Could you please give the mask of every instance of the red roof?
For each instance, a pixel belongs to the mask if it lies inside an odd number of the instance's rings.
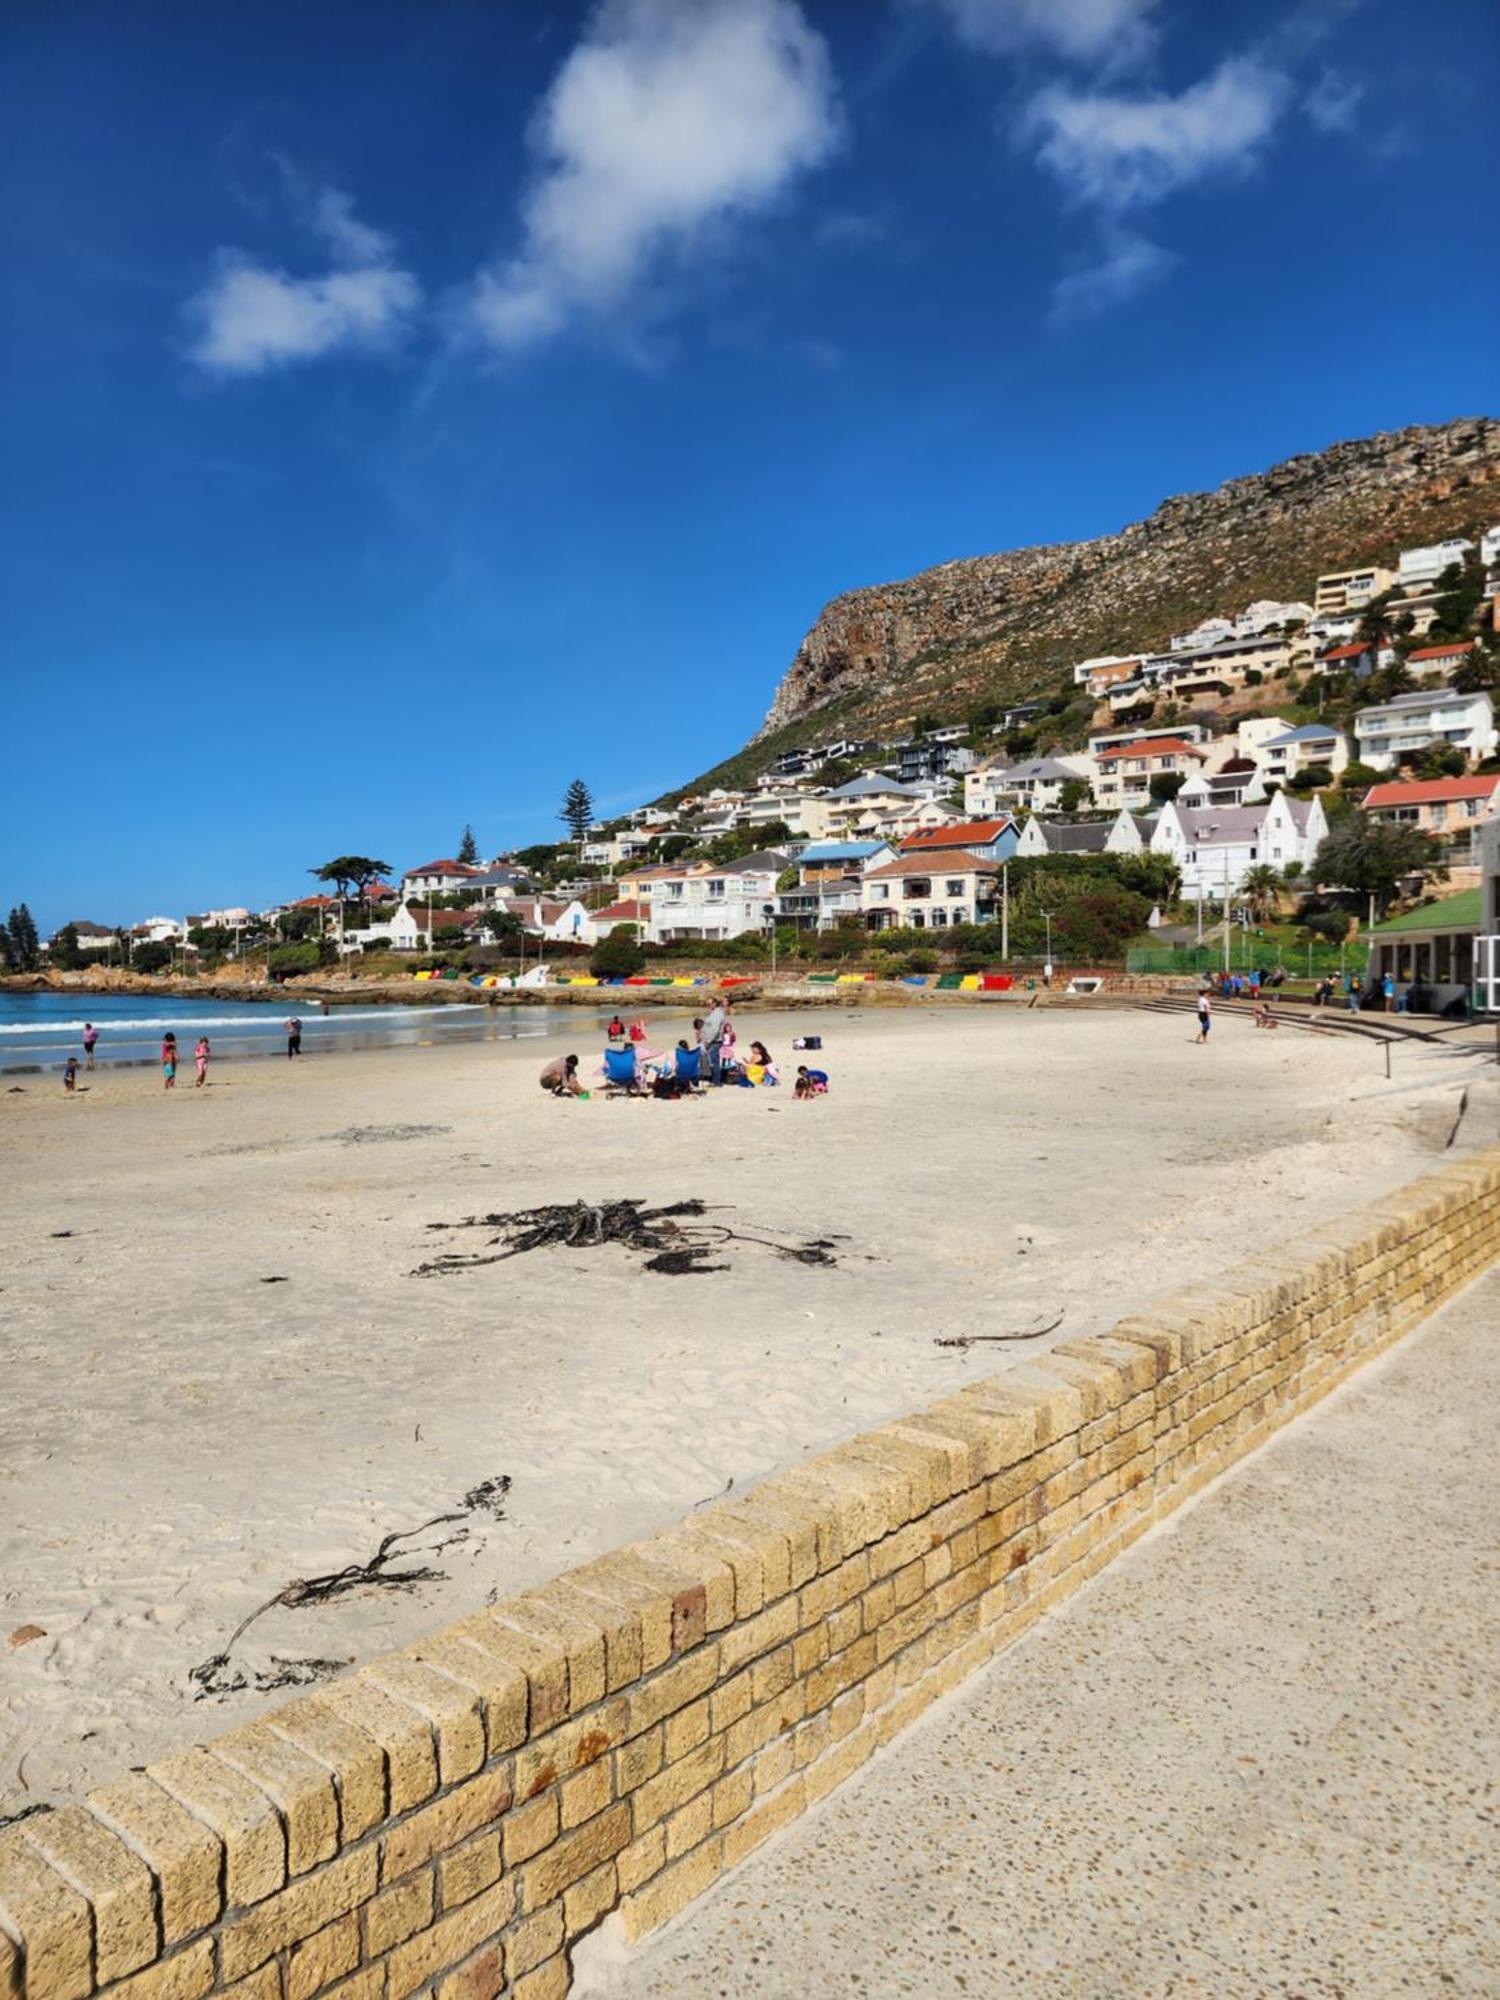
[[[1473,777],[1457,777],[1428,781],[1396,781],[1373,786],[1363,800],[1367,809],[1399,805],[1419,805],[1468,800],[1490,799],[1500,785],[1500,773]]]
[[[1007,816],[972,822],[963,822],[916,832],[902,842],[901,853],[987,845],[999,837],[1012,822]]]
[[[1337,660],[1360,657],[1370,649],[1367,643],[1353,642],[1331,649],[1321,657],[1326,660]]]
[[[479,868],[460,863],[450,858],[446,858],[430,862],[406,872],[405,880],[415,876],[438,875],[465,878],[483,872]]]
[[[1463,654],[1471,651],[1475,642],[1471,639],[1457,642],[1451,642],[1414,650],[1407,655],[1408,661],[1422,661]]]
[[[624,899],[594,912],[595,921],[624,922],[641,922],[649,920],[649,905],[638,900]]]
[[[916,875],[938,875],[949,869],[962,873],[978,873],[994,876],[998,871],[997,863],[963,850],[938,853],[930,856],[903,853],[890,863],[866,873],[864,881],[877,881],[883,878]]]
[[[1205,754],[1202,749],[1181,739],[1167,738],[1141,740],[1128,744],[1110,748],[1098,753],[1099,762],[1117,758],[1154,756],[1166,754],[1180,755],[1185,754],[1201,758]]]

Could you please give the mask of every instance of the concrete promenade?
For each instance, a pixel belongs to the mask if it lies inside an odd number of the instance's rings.
[[[708,2000],[708,1996],[994,1996],[999,2000],[1156,2000],[1156,1996],[1298,1996],[1319,2000],[1500,1993],[1500,1547],[1500,1274],[1492,1274],[1136,1548],[676,1922],[629,1956],[607,1934],[585,1942],[577,1991],[626,2000]]]

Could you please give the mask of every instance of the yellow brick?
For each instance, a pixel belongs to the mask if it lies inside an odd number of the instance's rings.
[[[781,1737],[769,1745],[756,1756],[751,1767],[756,1795],[761,1796],[777,1787],[791,1775],[794,1764],[794,1747],[791,1737]]]
[[[330,1858],[338,1849],[338,1808],[331,1774],[323,1764],[262,1722],[254,1722],[210,1743],[209,1753],[232,1767],[267,1794],[280,1811],[287,1832],[288,1873],[297,1875]]]
[[[636,1608],[580,1587],[575,1573],[571,1572],[548,1585],[549,1595],[563,1611],[577,1618],[591,1620],[600,1631],[604,1646],[606,1690],[612,1693],[635,1683],[647,1668],[641,1616]],[[662,1652],[651,1660],[652,1667],[662,1663],[670,1651],[670,1626],[668,1622]]]
[[[435,1884],[433,1872],[427,1869],[402,1881],[374,1898],[364,1909],[365,1958],[375,1959],[430,1925],[433,1919],[435,1903]]]
[[[282,2000],[281,1970],[279,1964],[273,1962],[263,1966],[245,1978],[226,1987],[221,1985],[216,1991],[222,2000]]]
[[[387,1961],[387,2000],[401,2000],[442,1973],[454,1969],[475,1952],[498,1939],[514,1914],[514,1885],[507,1879],[438,1920],[432,1927],[398,1946]]]
[[[515,1982],[523,1974],[542,1964],[561,1949],[564,1939],[564,1918],[562,1906],[559,1902],[518,1924],[507,1941],[507,1967],[510,1978]],[[391,2000],[399,2000],[394,1992]]]
[[[622,1850],[616,1861],[620,1893],[629,1894],[658,1871],[665,1863],[665,1830],[658,1825]]]
[[[615,1777],[617,1793],[625,1797],[661,1769],[664,1752],[664,1728],[659,1725],[622,1747],[615,1754]]]
[[[504,1990],[503,1965],[503,1946],[498,1940],[487,1945],[439,1981],[435,1989],[437,2000],[495,2000]]]
[[[505,1865],[513,1869],[543,1850],[557,1837],[560,1825],[560,1809],[557,1791],[547,1791],[529,1804],[516,1807],[505,1817],[502,1829]]]
[[[571,1978],[566,1957],[559,1954],[517,1980],[511,1990],[511,2000],[564,2000],[570,1989]]]
[[[745,1715],[753,1704],[751,1672],[747,1670],[734,1675],[732,1679],[715,1689],[710,1697],[710,1721],[711,1733],[718,1733],[728,1728]]]
[[[545,1642],[531,1638],[499,1620],[490,1610],[469,1616],[448,1629],[450,1636],[463,1638],[526,1677],[528,1684],[528,1734],[534,1738],[560,1722],[568,1713],[567,1659],[565,1649],[553,1642]]]
[[[0,1936],[8,1930],[25,1949],[27,2000],[78,2000],[92,1990],[90,1910],[86,1901],[51,1868],[17,1826],[0,1833]]]
[[[307,1701],[309,1707],[327,1712],[368,1735],[384,1751],[388,1773],[389,1813],[402,1813],[426,1799],[437,1789],[438,1776],[436,1752],[430,1727],[415,1711],[380,1692],[374,1685],[360,1678],[333,1682]]]
[[[230,1907],[250,1905],[277,1891],[285,1880],[285,1843],[280,1819],[267,1796],[249,1781],[200,1750],[193,1750],[149,1767],[147,1775],[213,1830],[223,1845],[225,1856],[225,1896]]]
[[[391,1654],[359,1670],[355,1678],[415,1710],[430,1725],[437,1742],[440,1783],[454,1784],[480,1770],[487,1755],[483,1714],[477,1694],[417,1659]]]
[[[663,1550],[647,1554],[647,1544],[632,1550],[619,1550],[570,1574],[570,1581],[608,1600],[635,1609],[641,1621],[643,1672],[651,1672],[672,1656],[701,1643],[706,1636],[707,1598],[703,1584],[690,1572],[671,1565]]]
[[[222,1847],[215,1834],[143,1774],[132,1774],[90,1795],[89,1804],[100,1819],[116,1830],[145,1861],[157,1879],[163,1942],[167,1948],[207,1927],[219,1914]]]
[[[522,1802],[538,1795],[541,1791],[605,1758],[609,1751],[624,1741],[634,1726],[631,1699],[617,1695],[582,1716],[533,1739],[515,1754],[515,1794]]]
[[[710,1705],[708,1699],[702,1699],[669,1718],[665,1725],[665,1757],[667,1762],[674,1762],[696,1748],[707,1739],[710,1727]]]
[[[311,2000],[311,1996],[350,1973],[360,1962],[359,1918],[355,1912],[350,1912],[292,1949],[288,1957],[285,1970],[285,2000]]]
[[[137,1970],[158,1956],[154,1882],[144,1863],[119,1837],[82,1806],[64,1806],[25,1821],[26,1835],[58,1873],[88,1900],[93,1913],[95,1983],[103,1984]]]
[[[452,1678],[477,1698],[482,1713],[489,1756],[493,1758],[525,1740],[528,1726],[529,1689],[526,1675],[464,1638],[445,1630],[406,1649],[410,1656]]]
[[[561,1819],[563,1829],[569,1829],[591,1819],[611,1802],[613,1795],[612,1761],[606,1757],[564,1781],[560,1791]]]
[[[576,1938],[595,1924],[614,1906],[618,1896],[616,1863],[612,1860],[592,1872],[567,1890],[564,1899],[565,1930],[569,1939]]]
[[[372,1846],[350,1852],[286,1888],[222,1930],[219,1947],[219,1981],[235,1981],[284,1948],[314,1934],[335,1919],[369,1900],[376,1887],[376,1856]]]
[[[469,1780],[391,1829],[383,1838],[381,1881],[389,1883],[466,1840],[471,1835],[499,1820],[511,1803],[512,1792],[509,1766],[503,1765]]]
[[[723,1836],[724,1866],[734,1866],[770,1835],[787,1826],[806,1809],[805,1778],[800,1773],[726,1829]]]
[[[452,1853],[441,1856],[438,1864],[439,1896],[441,1907],[446,1910],[470,1899],[497,1881],[502,1874],[501,1841],[499,1832],[486,1832],[467,1842]]]
[[[621,1801],[573,1832],[562,1835],[524,1870],[522,1893],[523,1907],[528,1916],[548,1905],[582,1877],[619,1853],[631,1839],[631,1813],[628,1805]]]
[[[723,1836],[715,1835],[683,1860],[666,1869],[640,1890],[626,1899],[621,1907],[627,1937],[633,1942],[668,1920],[711,1886],[723,1868]]]
[[[681,1808],[719,1776],[725,1761],[725,1737],[716,1737],[674,1764],[667,1765],[633,1795],[635,1828],[638,1833]]]
[[[737,1500],[716,1503],[726,1518],[734,1518],[753,1533],[777,1533],[785,1540],[788,1553],[788,1588],[795,1589],[823,1566],[832,1566],[840,1557],[835,1528],[819,1521],[811,1511],[799,1503],[782,1502],[762,1487]],[[820,1526],[828,1539],[820,1547]]]
[[[566,1656],[569,1684],[569,1713],[576,1715],[604,1698],[607,1688],[605,1640],[601,1623],[596,1619],[585,1619],[552,1596],[545,1587],[495,1605],[496,1617],[519,1631],[547,1643],[559,1643]]]
[[[386,1969],[383,1965],[364,1968],[329,1991],[324,2000],[384,2000],[386,1984]]]
[[[632,1733],[643,1731],[707,1693],[719,1676],[719,1654],[717,1644],[704,1646],[658,1673],[629,1696]]]
[[[340,1842],[346,1846],[354,1843],[386,1816],[385,1757],[378,1743],[364,1731],[305,1698],[276,1708],[265,1719],[270,1728],[316,1759],[332,1774],[338,1801]]]
[[[803,1775],[808,1805],[820,1799],[859,1768],[877,1746],[878,1739],[876,1724],[869,1721],[809,1766]]]
[[[715,1827],[722,1828],[749,1808],[753,1797],[754,1785],[752,1767],[746,1765],[723,1779],[714,1787],[712,1795],[713,1823]]]
[[[694,1847],[713,1830],[712,1793],[705,1791],[680,1811],[670,1816],[664,1823],[668,1858],[674,1860]]]
[[[108,2000],[202,2000],[213,1985],[213,1947],[211,1939],[203,1938],[110,1988]]]

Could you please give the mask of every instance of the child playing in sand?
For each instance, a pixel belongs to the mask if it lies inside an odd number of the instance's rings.
[[[793,1095],[798,1099],[811,1098],[827,1093],[827,1080],[824,1072],[811,1070],[807,1065],[798,1065]]]
[[[76,1057],[70,1055],[65,1062],[63,1074],[64,1087],[67,1094],[74,1094],[76,1087],[76,1078],[79,1065]]]
[[[195,1088],[202,1088],[206,1082],[208,1067],[211,1056],[210,1042],[206,1035],[202,1035],[198,1040],[194,1051],[196,1071]]]

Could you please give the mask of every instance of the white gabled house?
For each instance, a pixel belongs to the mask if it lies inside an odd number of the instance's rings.
[[[642,885],[650,910],[647,935],[651,943],[668,943],[680,940],[724,940],[763,930],[774,917],[777,879],[790,863],[789,852],[774,849],[759,851],[722,866],[706,866],[700,863],[654,870]]]
[[[1264,864],[1280,870],[1295,862],[1309,873],[1318,846],[1329,830],[1321,802],[1316,796],[1301,801],[1279,791],[1260,804],[1225,807],[1195,807],[1178,799],[1163,805],[1150,843],[1152,851],[1171,857],[1180,872],[1183,901],[1218,900],[1239,890],[1251,869]]]

